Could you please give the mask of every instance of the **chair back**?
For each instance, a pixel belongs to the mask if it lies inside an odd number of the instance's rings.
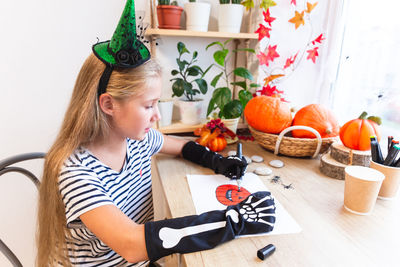
[[[31,180],[38,190],[39,188],[40,182],[38,178],[30,171],[23,167],[15,166],[15,164],[23,162],[34,159],[39,159],[45,157],[45,153],[39,152],[33,153],[27,153],[14,156],[5,159],[0,161],[0,176],[6,173],[14,172],[23,174]],[[11,263],[14,267],[23,267],[20,261],[17,257],[5,243],[0,239],[0,250]]]

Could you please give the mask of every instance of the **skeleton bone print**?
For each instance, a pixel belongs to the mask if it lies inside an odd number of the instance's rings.
[[[162,246],[166,249],[172,248],[179,245],[179,244],[183,238],[192,236],[223,228],[227,228],[227,227],[233,231],[235,236],[259,233],[272,231],[275,223],[275,208],[274,199],[269,192],[257,192],[260,193],[264,193],[261,198],[254,194],[249,196],[242,202],[234,206],[230,206],[226,209],[225,216],[226,220],[214,222],[204,221],[204,223],[181,228],[169,227],[162,227],[159,232],[159,237],[162,241]]]

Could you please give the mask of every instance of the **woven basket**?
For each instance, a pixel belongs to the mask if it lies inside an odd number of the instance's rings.
[[[323,153],[327,151],[333,142],[337,141],[337,137],[321,138],[320,134],[314,129],[310,127],[304,126],[292,126],[287,128],[278,135],[261,132],[252,128],[249,124],[249,128],[256,141],[264,148],[270,151],[273,151],[275,155],[280,154],[295,157],[316,157],[319,153]],[[298,138],[283,136],[290,131],[295,129],[299,129],[311,131],[315,134],[317,138]]]

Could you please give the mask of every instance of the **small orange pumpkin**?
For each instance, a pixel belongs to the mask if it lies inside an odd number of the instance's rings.
[[[214,138],[208,142],[207,147],[212,151],[216,152],[221,151],[227,146],[227,142],[226,139],[222,136],[216,136],[218,137]]]
[[[291,125],[292,117],[289,105],[285,102],[281,101],[280,98],[261,95],[253,98],[248,102],[246,106],[244,111],[244,115],[248,124],[255,129],[267,133],[278,134],[283,130]]]
[[[345,146],[351,149],[360,150],[365,151],[370,149],[370,136],[375,135],[379,143],[380,137],[380,132],[378,126],[380,123],[380,119],[377,117],[367,117],[367,113],[363,112],[359,118],[351,120],[344,124],[340,129],[340,138],[344,146]]]
[[[320,104],[311,104],[304,107],[297,111],[294,117],[292,125],[294,126],[298,125],[311,127],[320,133],[321,138],[334,137],[339,135],[340,128],[337,120],[332,111]],[[311,132],[304,130],[292,130],[292,136],[298,138],[316,138],[316,136]]]

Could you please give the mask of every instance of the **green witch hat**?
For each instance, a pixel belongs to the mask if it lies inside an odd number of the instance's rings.
[[[92,48],[94,53],[102,62],[106,64],[106,68],[100,80],[99,89],[99,95],[105,92],[112,71],[114,67],[125,68],[133,68],[139,66],[151,58],[150,53],[146,46],[137,38],[135,7],[133,0],[127,0],[125,7],[117,27],[113,35],[111,40],[94,44]]]

